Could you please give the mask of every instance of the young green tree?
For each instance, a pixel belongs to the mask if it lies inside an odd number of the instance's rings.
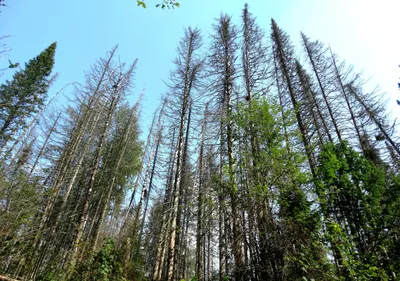
[[[253,133],[257,141],[257,154],[253,153],[252,149],[242,150],[243,160],[239,165],[246,167],[244,172],[246,178],[252,178],[252,187],[249,191],[247,199],[253,202],[251,208],[255,209],[257,220],[258,236],[256,240],[259,241],[258,263],[255,268],[257,277],[261,280],[298,280],[305,279],[325,280],[327,263],[324,257],[323,247],[318,241],[319,223],[319,215],[311,209],[312,202],[308,199],[305,190],[308,183],[308,175],[300,169],[306,158],[300,153],[293,150],[288,151],[284,143],[285,135],[282,125],[283,120],[280,114],[281,110],[273,99],[269,102],[264,98],[253,100],[251,107],[242,104],[233,118],[238,127],[248,134],[250,124],[255,127]],[[251,166],[245,163],[250,160],[255,163]],[[294,117],[289,115],[290,122],[294,123]]]
[[[399,268],[395,264],[396,260],[393,256],[398,240],[395,233],[398,233],[398,223],[393,221],[393,215],[399,212],[398,191],[399,193],[398,177],[388,172],[384,166],[378,166],[350,147],[345,141],[336,145],[327,143],[319,157],[318,174],[319,181],[316,186],[321,212],[323,216],[326,231],[325,235],[337,263],[338,273],[345,280],[352,280],[356,277],[362,280],[371,280],[371,278],[378,278],[378,280],[396,280],[395,276],[399,274]]]

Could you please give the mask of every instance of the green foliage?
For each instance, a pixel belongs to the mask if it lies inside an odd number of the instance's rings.
[[[63,274],[61,273],[49,272],[43,276],[39,276],[37,280],[40,281],[52,281],[63,280]]]
[[[370,280],[375,277],[379,280],[388,280],[393,273],[398,274],[398,270],[388,265],[388,253],[397,242],[396,233],[398,229],[391,214],[398,212],[398,176],[391,175],[385,166],[377,166],[352,149],[345,141],[337,145],[331,144],[326,144],[319,157],[318,175],[320,180],[316,185],[316,191],[319,197],[320,205],[324,218],[327,231],[326,238],[331,245],[333,253],[340,262],[342,268],[341,273],[346,278],[353,278],[357,276],[358,280]]]
[[[252,195],[256,203],[263,205],[266,200],[272,206],[279,206],[279,220],[274,219],[274,213],[270,219],[273,223],[262,229],[262,233],[266,236],[271,248],[267,251],[276,252],[275,263],[282,265],[282,272],[290,280],[326,280],[325,274],[330,271],[329,263],[326,259],[326,251],[318,234],[321,226],[319,213],[311,207],[313,202],[308,201],[305,190],[310,185],[310,176],[299,168],[305,160],[304,155],[293,148],[286,140],[298,138],[298,131],[285,131],[284,126],[290,126],[295,120],[290,112],[284,112],[286,125],[282,119],[282,110],[274,100],[269,101],[264,98],[252,100],[250,104],[241,104],[237,113],[232,117],[240,132],[252,143],[252,147],[244,151],[245,163],[240,163],[250,171],[248,171],[254,184]],[[278,257],[282,258],[281,262],[276,261]],[[280,278],[274,274],[272,278]],[[274,207],[269,207],[272,211]]]
[[[25,69],[17,71],[13,76],[13,80],[4,82],[0,87],[0,144],[4,144],[20,129],[25,127],[28,119],[42,107],[47,97],[47,91],[50,84],[49,78],[54,64],[54,57],[57,43],[53,43],[39,55],[25,64]]]
[[[33,235],[31,231],[34,227],[35,223],[35,216],[39,207],[41,202],[40,198],[41,194],[37,184],[29,179],[22,169],[17,168],[9,177],[0,177],[0,197],[5,205],[1,205],[4,209],[0,212],[0,238],[2,242],[0,248],[0,257],[13,257],[9,259],[8,268],[16,268],[20,262],[22,264],[26,262],[25,258],[27,254],[29,242]],[[28,264],[31,261],[27,260]]]
[[[161,7],[162,9],[167,8],[171,8],[180,7],[180,4],[174,0],[163,0],[163,2],[161,3],[156,4],[156,7]],[[145,2],[140,0],[137,0],[137,6],[139,6],[143,8],[147,8],[147,6]]]
[[[110,138],[106,141],[104,152],[104,159],[106,159],[99,172],[101,181],[97,182],[98,188],[106,190],[109,187],[110,181],[114,176],[116,179],[113,185],[119,188],[114,188],[111,198],[114,204],[114,211],[118,212],[128,188],[132,187],[130,180],[138,171],[140,166],[140,156],[142,152],[142,142],[138,141],[139,135],[139,131],[136,114],[136,111],[125,104],[118,109],[115,114],[115,118]],[[122,150],[124,152],[120,160]],[[118,164],[118,171],[115,170]]]
[[[142,6],[140,7],[146,8],[147,7],[145,3],[143,1],[137,0],[137,6]]]
[[[79,281],[83,280],[90,281],[122,281],[127,280],[124,272],[123,261],[123,252],[117,249],[116,248],[112,239],[107,239],[103,245],[100,251],[92,257],[90,257],[85,260],[79,265],[74,274],[68,281]]]
[[[13,68],[17,68],[19,65],[18,61],[17,63],[13,63],[9,60],[8,59],[9,64],[8,68],[12,69]]]

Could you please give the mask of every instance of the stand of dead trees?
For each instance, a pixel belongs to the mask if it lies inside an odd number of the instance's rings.
[[[54,103],[44,105],[51,82],[52,59],[48,60],[47,71],[34,75],[21,72],[1,86],[1,101],[7,105],[1,109],[0,120],[1,171],[0,183],[0,279],[9,280],[196,280],[201,281],[222,280],[397,280],[400,273],[399,233],[400,229],[400,153],[397,127],[390,119],[379,91],[365,91],[363,76],[343,61],[329,47],[300,33],[300,45],[295,46],[286,32],[272,19],[270,30],[262,30],[246,4],[239,23],[224,13],[213,22],[211,35],[207,38],[196,28],[187,28],[178,46],[172,70],[166,82],[168,89],[143,142],[139,140],[140,95],[134,105],[127,104],[127,97],[132,91],[136,62],[125,64],[118,61],[116,47],[95,63],[86,74],[84,85],[76,84],[64,108]],[[38,87],[24,88],[17,102],[9,97],[16,88],[22,89],[22,78]],[[54,57],[55,46],[46,52],[48,58]],[[25,68],[35,69],[33,60]]]

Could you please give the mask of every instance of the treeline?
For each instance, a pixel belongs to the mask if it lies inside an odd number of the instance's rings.
[[[296,50],[288,35],[272,19],[269,34],[264,32],[245,4],[240,23],[234,23],[230,16],[223,14],[213,22],[211,35],[205,41],[199,29],[187,28],[179,44],[173,69],[167,82],[168,92],[154,116],[145,144],[139,141],[138,117],[140,100],[131,107],[124,102],[131,87],[136,62],[127,66],[116,61],[114,49],[92,66],[83,85],[75,84],[74,94],[67,106],[58,111],[44,105],[55,51],[55,43],[1,86],[1,157],[0,270],[5,275],[22,280],[165,280],[396,280],[400,272],[400,153],[396,127],[387,114],[379,91],[365,92],[363,76],[344,63],[328,46],[301,33],[301,43]]]

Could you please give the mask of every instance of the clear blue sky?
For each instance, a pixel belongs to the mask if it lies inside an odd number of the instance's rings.
[[[97,58],[102,57],[114,44],[119,44],[119,54],[122,61],[130,62],[139,58],[134,99],[144,87],[145,90],[142,119],[147,123],[158,104],[160,94],[165,93],[166,88],[162,80],[167,78],[172,65],[176,47],[185,27],[196,26],[202,29],[204,37],[209,35],[212,19],[219,17],[221,11],[231,15],[238,22],[245,1],[229,0],[180,0],[181,8],[168,10],[163,10],[154,7],[156,0],[147,0],[148,9],[136,7],[136,0],[68,0],[6,0],[7,7],[0,14],[0,35],[12,35],[6,42],[13,50],[6,59],[22,63],[37,55],[52,42],[58,41],[55,69],[61,76],[50,92],[50,96],[68,82],[83,81],[83,74]],[[286,31],[290,34],[293,42],[298,44],[300,37],[299,32],[303,31],[310,37],[331,45],[332,49],[348,62],[355,65],[356,70],[364,70],[365,78],[371,77],[374,85],[379,84],[392,100],[392,109],[397,110],[394,99],[400,95],[397,85],[400,75],[400,41],[399,37],[400,21],[400,0],[375,1],[363,0],[248,0],[250,11],[257,16],[259,24],[268,32],[271,16]],[[0,69],[8,66],[4,58],[0,63]]]

